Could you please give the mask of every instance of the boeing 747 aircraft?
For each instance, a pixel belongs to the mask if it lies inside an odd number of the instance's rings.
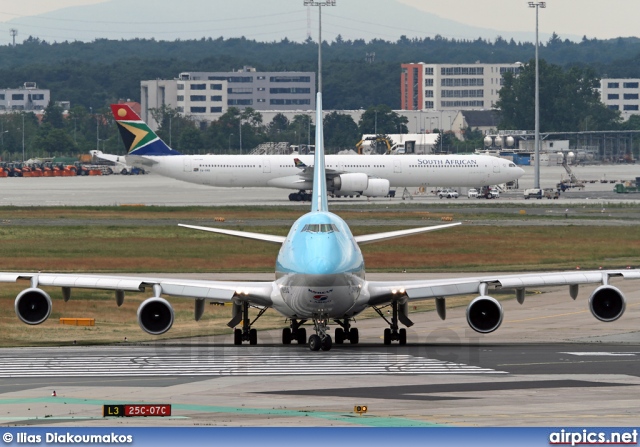
[[[327,209],[327,179],[321,123],[316,132],[311,210],[296,221],[286,237],[199,226],[181,225],[189,228],[256,240],[279,245],[274,280],[265,282],[211,281],[154,277],[112,276],[97,274],[22,273],[0,272],[0,282],[29,281],[30,285],[19,293],[15,301],[15,311],[19,319],[28,324],[37,325],[48,319],[52,309],[52,300],[43,287],[60,287],[65,301],[69,300],[73,288],[114,290],[117,305],[122,305],[126,292],[152,291],[153,295],[142,302],[136,315],[140,326],[146,333],[158,335],[167,332],[174,322],[174,311],[165,296],[194,299],[196,321],[203,315],[206,302],[233,303],[233,311],[228,326],[234,329],[234,344],[241,344],[245,341],[255,345],[258,339],[256,329],[250,326],[268,309],[273,308],[288,319],[290,325],[282,330],[282,343],[308,343],[310,350],[329,350],[334,342],[357,344],[359,340],[358,328],[352,326],[355,317],[368,308],[373,308],[388,324],[383,337],[385,344],[408,342],[406,328],[413,324],[409,317],[409,303],[418,300],[435,300],[438,315],[444,320],[446,313],[445,298],[456,295],[477,294],[467,307],[466,315],[469,326],[479,333],[490,333],[499,327],[503,319],[503,311],[499,302],[488,294],[492,288],[514,289],[518,302],[524,303],[525,288],[566,285],[572,298],[577,299],[580,284],[599,284],[588,299],[590,310],[597,319],[606,322],[617,320],[625,311],[625,298],[619,289],[609,284],[612,278],[640,279],[639,270],[607,270],[484,276],[438,280],[416,280],[368,281],[365,275],[365,263],[359,245],[442,229],[459,223],[357,236],[353,236],[346,222]],[[321,122],[322,95],[317,93],[317,123]],[[122,116],[118,108],[114,109],[115,114],[126,118],[130,111],[122,105]],[[313,322],[313,332],[307,339],[305,322]],[[252,322],[248,315],[251,307],[260,310]],[[385,317],[381,309],[390,306],[390,318]],[[330,324],[337,326],[331,338]]]
[[[183,155],[167,146],[127,105],[111,105],[112,111],[117,123],[127,152],[126,159],[128,164],[168,177],[188,182],[221,187],[273,187],[297,190],[288,197],[291,201],[309,200],[314,174],[312,155]],[[327,180],[327,190],[333,195],[362,195],[370,197],[385,197],[392,187],[475,187],[501,184],[519,179],[525,171],[508,160],[492,156],[476,155],[327,155],[325,173]]]

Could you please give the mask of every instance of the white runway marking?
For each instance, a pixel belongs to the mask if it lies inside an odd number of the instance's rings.
[[[70,356],[48,357],[0,357],[0,377],[65,377],[102,376],[106,377],[139,376],[235,376],[304,375],[435,374],[500,374],[504,372],[487,368],[408,355],[366,353],[362,355],[351,353],[312,353],[305,355],[298,353],[280,353],[267,355],[248,352],[244,354],[233,354],[223,353],[204,356],[185,355],[149,356]]]
[[[639,353],[633,352],[561,352],[561,354],[565,354],[577,356],[635,356]]]

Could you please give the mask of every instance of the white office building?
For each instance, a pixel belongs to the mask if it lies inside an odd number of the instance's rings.
[[[39,89],[35,82],[25,82],[22,87],[14,89],[0,89],[0,113],[16,111],[30,111],[34,112],[43,111],[49,105],[50,99],[50,90],[46,89]]]
[[[507,72],[518,74],[524,65],[520,62],[504,64],[484,64],[480,63],[464,64],[428,64],[422,63],[414,63],[402,64],[401,80],[401,110],[491,110],[499,98],[498,93],[503,84],[503,75]]]
[[[622,118],[626,121],[632,115],[636,115],[640,114],[640,79],[607,78],[601,80],[601,100],[610,109],[620,111]]]
[[[241,70],[232,72],[181,72],[177,79],[169,80],[146,80],[141,82],[141,109],[142,117],[154,130],[158,125],[153,119],[149,110],[153,108],[159,108],[164,105],[176,109],[181,113],[202,122],[210,122],[216,120],[232,106],[241,110],[250,107],[258,111],[268,110],[277,111],[310,111],[315,109],[315,72],[257,72],[253,67],[245,67]]]

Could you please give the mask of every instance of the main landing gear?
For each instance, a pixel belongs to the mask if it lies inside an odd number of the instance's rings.
[[[306,329],[304,327],[300,327],[308,320],[299,320],[291,319],[290,328],[284,328],[282,332],[282,343],[286,345],[291,344],[291,342],[295,340],[299,344],[305,344],[307,341]]]
[[[292,201],[311,201],[312,195],[303,190],[298,191],[300,192],[289,194],[289,200]]]
[[[343,344],[344,341],[348,341],[352,344],[358,344],[359,340],[359,333],[357,328],[351,328],[350,323],[348,318],[341,320],[333,320],[338,324],[342,327],[340,327],[335,329],[335,344]]]
[[[250,322],[249,313],[249,303],[245,301],[240,304],[234,304],[233,313],[233,318],[226,324],[230,327],[233,328],[242,322],[242,328],[236,328],[234,331],[234,345],[241,345],[243,342],[248,341],[250,345],[257,345],[257,330],[250,327],[264,314],[268,308],[267,307],[261,308],[258,314],[254,320]]]
[[[414,324],[407,316],[407,306],[405,305],[401,306],[398,301],[392,301],[389,305],[392,309],[391,321],[388,320],[382,312],[381,309],[374,306],[374,310],[388,323],[390,327],[384,330],[383,340],[385,345],[390,345],[392,341],[398,341],[400,345],[406,345],[407,337],[407,333],[405,328],[399,328],[398,321],[403,322],[401,323],[410,328]]]

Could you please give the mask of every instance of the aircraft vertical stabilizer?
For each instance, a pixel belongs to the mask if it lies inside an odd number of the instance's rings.
[[[312,202],[311,211],[328,211],[327,196],[327,190],[325,166],[325,155],[324,150],[323,127],[322,104],[322,93],[318,91],[316,102],[317,107],[316,112],[316,128],[313,183]]]
[[[152,130],[148,126],[128,105],[122,104],[112,104],[111,109],[114,117],[116,121],[126,150],[128,155],[152,156],[181,155],[179,152],[172,149]]]

